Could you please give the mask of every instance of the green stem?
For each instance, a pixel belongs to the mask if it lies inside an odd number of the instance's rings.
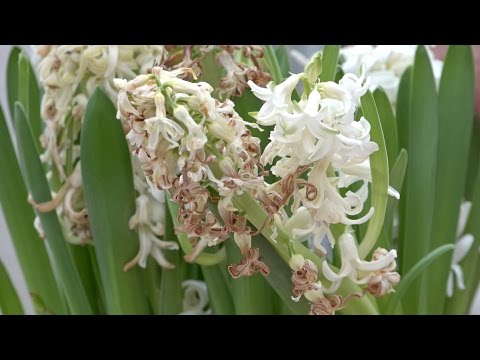
[[[233,197],[233,202],[236,207],[244,211],[247,215],[248,220],[257,228],[261,228],[267,216],[266,212],[256,200],[248,193]],[[272,239],[273,229],[268,225],[262,229],[262,234],[275,249],[283,260],[288,263],[290,258],[287,244],[291,241],[283,229],[277,225],[277,235],[276,239]],[[378,314],[378,309],[367,296],[357,301],[350,303],[344,312],[359,314]],[[321,259],[299,242],[293,242],[293,247],[295,252],[314,262],[317,268],[321,269],[324,260]],[[342,295],[361,292],[360,288],[349,280],[345,278],[340,287],[338,293]],[[326,281],[320,273],[319,275],[321,281]]]
[[[244,192],[243,194],[234,196],[233,201],[234,206],[246,214],[248,220],[258,229],[262,228],[261,233],[275,249],[282,259],[288,264],[290,258],[289,249],[290,239],[287,233],[280,226],[276,225],[277,236],[273,236],[274,232],[271,225],[263,225],[268,216],[262,207],[250,193]],[[378,309],[367,296],[365,296],[360,299],[349,304],[343,313],[351,311],[356,314],[379,314]],[[294,241],[292,244],[295,252],[300,254],[314,262],[318,269],[322,268],[323,261],[310,250],[300,243]],[[340,286],[338,293],[342,295],[361,292],[360,288],[348,279],[345,279]],[[218,163],[222,158],[221,156],[211,164],[211,169],[215,177],[220,178],[222,173]],[[327,281],[320,273],[319,276],[321,281]]]

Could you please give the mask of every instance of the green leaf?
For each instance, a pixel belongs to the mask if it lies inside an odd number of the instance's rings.
[[[480,160],[480,120],[478,117],[474,123],[472,131],[472,137],[470,143],[469,158],[467,168],[467,177],[464,196],[466,201],[471,201],[474,192]]]
[[[396,113],[396,120],[398,131],[398,144],[399,148],[403,148],[407,149],[408,139],[408,128],[410,113],[410,98],[411,92],[412,70],[412,66],[409,66],[404,72],[401,78],[399,86],[397,98]]]
[[[160,306],[161,302],[160,298],[161,292],[161,284],[162,268],[158,264],[154,258],[150,257],[147,260],[147,265],[144,271],[145,277],[145,286],[147,290],[147,294],[150,308],[152,313],[156,315],[160,314]]]
[[[408,161],[408,157],[407,153],[405,149],[401,149],[401,150],[390,172],[390,186],[396,190],[401,193],[402,189],[407,166]],[[391,241],[394,215],[398,205],[399,200],[392,196],[388,197],[384,223],[383,227],[386,235],[389,241],[387,242],[388,248],[392,247]]]
[[[0,108],[0,174],[6,174],[6,176],[0,176],[0,202],[6,223],[30,293],[41,298],[47,308],[55,314],[64,314],[66,310],[61,299],[46,250],[44,241],[40,239],[33,225],[35,215],[31,206],[27,201],[27,192],[1,107]]]
[[[181,251],[170,251],[165,253],[165,257],[176,267],[173,269],[162,269],[159,302],[159,313],[167,315],[178,314],[182,311],[183,291],[182,286],[182,282],[187,279],[187,270],[186,263],[182,257]],[[176,238],[172,218],[174,217],[167,206],[165,213],[165,228],[164,239],[168,241],[174,241]]]
[[[399,148],[407,149],[408,141],[408,127],[410,115],[410,106],[411,108],[410,99],[411,92],[412,70],[412,66],[409,66],[404,72],[401,78],[397,97],[396,116],[398,135],[398,144]],[[406,182],[404,181],[400,195],[400,200],[398,206],[399,223],[398,246],[401,252],[402,251],[404,235],[404,226],[403,228],[405,209],[406,187]],[[399,268],[403,268],[403,257],[402,254],[398,260]]]
[[[322,54],[322,72],[320,75],[320,79],[322,82],[333,81],[335,78],[337,71],[337,66],[339,58],[340,50],[340,45],[325,45]]]
[[[63,292],[67,300],[70,309],[73,314],[91,314],[92,310],[90,306],[78,272],[75,266],[72,256],[68,250],[66,242],[62,232],[61,226],[55,210],[47,213],[37,212],[47,239],[54,263],[53,267],[57,270]],[[15,118],[17,139],[21,169],[26,183],[32,197],[37,203],[42,203],[51,201],[51,195],[48,183],[43,170],[39,155],[35,147],[29,125],[27,121],[25,113],[20,103],[16,102],[15,107]]]
[[[463,271],[465,290],[455,288],[452,298],[447,298],[445,309],[445,314],[468,314],[472,302],[478,288],[480,273],[480,261],[477,249],[480,249],[480,221],[477,220],[480,218],[480,171],[478,171],[474,186],[473,197],[471,198],[472,206],[465,229],[464,234],[472,234],[475,239],[469,251],[459,264]]]
[[[24,107],[33,137],[38,151],[41,152],[40,139],[39,141],[42,129],[42,123],[40,115],[40,93],[39,88],[34,71],[25,53],[21,52],[18,58],[18,79],[19,83],[18,92],[18,100]]]
[[[398,286],[395,288],[395,292],[391,296],[387,305],[385,313],[388,314],[393,314],[397,306],[401,300],[415,280],[417,278],[439,257],[449,251],[454,249],[454,244],[448,244],[440,247],[434,250],[414,265],[402,279]]]
[[[434,211],[432,229],[432,239],[430,248],[436,248],[445,244],[454,244],[456,240],[457,221],[466,183],[469,143],[474,117],[474,105],[475,79],[473,54],[471,46],[451,45],[447,53],[443,69],[439,92],[438,111],[438,140],[437,159],[438,175],[436,179]],[[427,300],[428,304],[427,313],[432,314],[443,314],[446,286],[452,258],[452,253],[432,265],[426,274],[427,288]]]
[[[337,67],[335,78],[334,82],[335,81],[337,83],[342,79],[345,74],[343,70],[339,64]]]
[[[280,68],[280,72],[282,76],[283,79],[287,78],[289,75],[290,68],[288,56],[288,49],[287,45],[280,45],[275,51],[275,52],[278,62]]]
[[[201,268],[203,276],[207,285],[211,307],[215,315],[231,315],[235,314],[235,310],[232,297],[230,284],[227,277],[230,276],[226,270],[227,266],[226,261],[213,266],[202,266]]]
[[[371,140],[378,144],[379,150],[373,153],[370,157],[370,161],[372,177],[371,190],[371,205],[374,209],[374,213],[369,222],[366,234],[359,246],[359,254],[362,259],[366,258],[373,248],[382,229],[385,215],[388,197],[389,176],[387,152],[381,124],[379,116],[373,96],[370,91],[368,91],[361,99],[361,105],[363,114],[370,123],[371,127]]]
[[[166,258],[176,267],[173,269],[162,269],[161,278],[161,282],[159,302],[159,314],[164,315],[170,315],[179,314],[183,309],[182,305],[183,299],[183,293],[182,282],[187,280],[187,264],[184,260],[180,251],[173,251],[165,254]]]
[[[381,88],[377,88],[373,94],[382,126],[382,129],[384,134],[389,164],[389,170],[393,170],[392,169],[394,162],[397,157],[398,153],[398,141],[397,126],[395,116],[393,112],[392,106],[385,92]]]
[[[237,279],[232,279],[232,295],[236,314],[245,315],[261,315],[276,314],[277,295],[268,284],[266,278],[262,274],[258,273],[248,277],[244,276]],[[242,258],[241,252],[232,237],[225,242],[225,246],[227,250],[227,259],[229,264],[238,264]],[[260,260],[264,261],[262,253],[260,251]],[[275,267],[270,269],[276,271]]]
[[[81,167],[85,198],[95,246],[100,273],[105,292],[107,314],[147,314],[149,309],[140,269],[135,267],[126,272],[122,269],[126,263],[136,256],[139,244],[137,233],[130,229],[128,224],[130,218],[135,212],[135,195],[129,149],[120,123],[116,118],[116,111],[113,104],[101,89],[97,87],[90,99],[87,106],[83,123],[81,141]]]
[[[265,279],[271,287],[277,294],[285,305],[293,314],[302,315],[308,314],[309,310],[309,304],[303,296],[298,302],[292,301],[292,280],[291,282],[292,271],[289,267],[268,243],[268,241],[261,236],[252,238],[252,246],[258,247],[263,261],[269,266],[271,270],[269,274]]]
[[[18,59],[21,52],[21,49],[17,47],[13,47],[11,51],[8,59],[7,70],[7,87],[8,101],[11,118],[13,120],[14,112],[14,105],[17,100],[18,102],[18,91],[19,87],[18,72]]]
[[[23,315],[24,311],[16,291],[6,269],[0,260],[0,309],[3,315]]]
[[[225,249],[221,248],[217,253],[209,253],[203,252],[193,261],[200,265],[206,266],[210,266],[215,265],[221,262],[226,259]],[[176,236],[179,242],[180,246],[182,250],[185,254],[189,254],[193,249],[193,247],[188,238],[187,234],[183,233],[177,233]],[[166,191],[166,202],[169,210],[171,214],[178,214],[179,210],[178,204],[172,201],[170,195]],[[179,226],[176,216],[172,216],[172,220],[175,228]]]
[[[408,144],[407,148],[409,159],[405,180],[406,189],[404,197],[403,220],[400,225],[403,229],[400,233],[401,237],[399,251],[401,259],[401,273],[406,273],[429,252],[431,236],[431,226],[433,219],[435,192],[435,186],[438,128],[438,105],[435,81],[429,57],[425,47],[419,46],[416,52],[412,75],[412,82],[410,112],[408,120]],[[425,313],[426,297],[423,292],[425,288],[423,281],[424,277],[422,275],[412,286],[405,296],[404,309],[407,314],[418,313]]]
[[[267,64],[268,69],[272,77],[272,79],[276,84],[280,84],[283,80],[283,78],[281,68],[274,49],[272,45],[265,45],[265,52],[264,57]]]
[[[71,253],[78,271],[88,299],[91,307],[94,313],[96,314],[100,313],[99,298],[101,298],[97,284],[94,272],[92,270],[92,263],[90,257],[89,247],[92,247],[92,245],[77,245],[69,244],[69,249]]]
[[[90,266],[90,270],[93,275],[95,279],[97,294],[96,309],[98,309],[98,314],[106,314],[105,308],[106,300],[105,291],[102,282],[101,278],[94,246],[89,246],[87,247],[89,254]]]

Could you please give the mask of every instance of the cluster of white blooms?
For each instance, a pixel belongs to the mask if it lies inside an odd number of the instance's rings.
[[[282,199],[280,203],[284,208],[290,206],[291,217],[286,216],[286,212],[280,212],[275,221],[295,239],[313,238],[314,247],[322,256],[327,250],[320,244],[326,235],[332,246],[336,243],[330,228],[331,224],[351,225],[364,223],[373,215],[374,207],[364,211],[364,204],[368,197],[368,183],[372,180],[369,158],[372,153],[378,150],[378,145],[370,139],[370,123],[363,117],[355,121],[355,114],[360,98],[369,89],[370,81],[363,72],[359,77],[347,72],[339,82],[321,82],[318,78],[321,71],[321,58],[315,55],[305,68],[305,73],[293,74],[283,82],[277,85],[270,83],[264,88],[250,82],[253,93],[265,103],[257,113],[252,113],[260,126],[274,126],[270,136],[270,142],[261,156],[262,165],[272,164],[271,171],[281,179],[269,186],[268,191],[275,193]],[[331,313],[342,308],[350,297],[344,299],[337,295],[323,296],[337,291],[343,279],[347,278],[359,285],[367,285],[366,291],[376,296],[382,296],[392,291],[401,278],[395,271],[396,250],[376,249],[371,262],[360,259],[354,237],[348,230],[339,238],[339,244],[342,267],[337,273],[325,261],[322,268],[323,276],[333,284],[325,289],[317,279],[318,270],[313,262],[306,260],[300,255],[293,255],[290,265],[294,273],[292,277],[294,301],[304,295],[312,305],[311,313]],[[300,80],[304,81],[306,90],[298,102],[291,98]],[[398,198],[399,194],[389,187],[388,193]],[[351,190],[351,185],[359,184],[357,191]]]
[[[66,239],[73,243],[83,243],[92,241],[87,213],[84,202],[79,159],[80,151],[78,143],[81,125],[88,100],[97,85],[101,86],[113,102],[117,103],[118,91],[112,80],[117,77],[132,79],[139,74],[148,72],[152,66],[160,66],[167,69],[190,68],[191,72],[181,72],[180,77],[193,78],[200,75],[202,71],[200,61],[204,55],[213,51],[218,61],[223,67],[226,73],[219,85],[218,91],[225,96],[241,95],[249,78],[261,83],[261,79],[269,79],[268,74],[264,73],[258,61],[263,55],[263,51],[260,47],[254,46],[151,45],[146,46],[112,45],[43,45],[34,47],[37,53],[38,70],[44,89],[41,114],[46,126],[40,140],[45,152],[41,156],[43,162],[50,164],[49,178],[55,176],[63,185],[55,196],[55,200],[49,204],[34,204],[39,208],[48,211],[55,207],[65,228]],[[156,214],[163,205],[163,194],[157,190],[154,195],[147,185],[136,157],[134,161],[135,175],[135,188],[138,193],[136,213],[130,222],[130,227],[136,229],[140,236],[140,250],[138,255],[125,266],[126,270],[135,264],[145,267],[147,255],[151,254],[164,268],[173,266],[164,258],[161,249],[176,249],[176,243],[161,240],[163,233],[162,220],[154,219],[152,213]],[[121,123],[127,133],[131,130],[130,122]],[[37,228],[41,231],[40,223],[36,221]]]
[[[357,122],[354,117],[360,98],[368,90],[369,80],[363,75],[359,77],[353,74],[346,74],[338,83],[313,81],[309,93],[305,92],[299,102],[292,100],[292,94],[300,79],[306,79],[305,74],[294,74],[277,86],[271,83],[264,89],[249,81],[254,94],[265,102],[258,113],[254,114],[258,124],[264,126],[275,126],[270,135],[270,142],[263,153],[261,158],[263,165],[272,164],[271,172],[282,179],[272,185],[269,190],[278,193],[286,205],[293,195],[292,213],[303,218],[303,228],[293,228],[293,233],[298,236],[314,235],[314,242],[319,252],[326,252],[320,243],[326,234],[333,246],[334,239],[329,229],[330,224],[341,223],[347,225],[362,224],[373,215],[373,207],[360,218],[351,218],[361,213],[368,195],[368,184],[371,180],[369,157],[373,152],[378,150],[378,145],[370,140],[370,124],[363,116]],[[357,182],[362,183],[357,191],[351,191],[348,187]],[[393,189],[388,189],[391,194],[399,196]],[[342,189],[346,190],[345,196],[340,193]]]
[[[245,122],[235,111],[233,101],[220,102],[211,96],[213,89],[208,83],[184,81],[181,76],[193,72],[189,67],[168,71],[160,67],[154,67],[149,74],[140,75],[132,80],[116,79],[115,83],[119,90],[118,103],[118,117],[131,126],[127,138],[134,149],[134,154],[140,161],[148,183],[155,189],[168,190],[172,199],[180,208],[177,218],[179,230],[187,234],[194,247],[192,252],[185,256],[186,261],[194,261],[205,247],[219,244],[233,234],[244,258],[241,263],[228,267],[233,277],[248,276],[258,272],[268,273],[268,269],[259,259],[258,249],[251,247],[251,230],[245,217],[234,206],[232,201],[233,195],[248,192],[255,196],[268,209],[274,208],[273,201],[266,192],[260,161],[260,140],[252,136],[246,125],[256,125]],[[214,188],[219,194],[214,199],[208,188]],[[217,203],[216,212],[209,208],[208,203]]]
[[[365,64],[366,73],[371,79],[371,89],[373,90],[379,87],[383,88],[392,104],[396,104],[398,90],[400,79],[407,67],[413,64],[417,45],[356,45],[343,47],[340,52],[344,59],[342,66],[345,73],[351,73],[358,74],[360,67]],[[443,66],[443,62],[434,58],[428,46],[427,48],[432,64],[433,72],[438,86]]]
[[[145,46],[61,45],[44,45],[35,47],[41,59],[38,65],[38,73],[44,89],[41,107],[41,113],[45,126],[40,141],[44,151],[41,157],[42,161],[51,165],[49,175],[50,179],[55,174],[62,186],[56,197],[58,204],[55,204],[65,228],[67,240],[74,243],[84,243],[92,240],[84,202],[79,160],[80,152],[78,141],[84,114],[88,100],[97,85],[101,86],[112,100],[116,102],[117,92],[113,85],[113,78],[117,76],[134,77],[139,71],[144,71],[156,61],[164,58],[167,53],[161,45]]]

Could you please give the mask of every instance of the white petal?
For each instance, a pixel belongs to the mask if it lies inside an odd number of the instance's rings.
[[[463,272],[462,268],[459,265],[455,264],[457,265],[453,265],[451,269],[454,274],[455,274],[455,278],[457,283],[457,287],[462,290],[466,289],[465,288],[463,273]]]
[[[400,195],[399,192],[392,187],[390,186],[388,186],[388,195],[392,196],[396,198],[398,200],[400,199]]]
[[[393,261],[394,261],[397,256],[397,253],[395,249],[392,249],[387,255],[382,258],[378,260],[367,262],[368,261],[357,260],[357,267],[359,270],[366,271],[377,271],[382,269],[386,267]]]
[[[276,122],[276,116],[277,110],[275,106],[272,102],[266,102],[261,108],[260,110],[255,117],[255,120],[256,118],[258,124],[265,126],[270,126],[275,124]]]
[[[346,225],[356,225],[365,223],[367,221],[373,216],[374,212],[374,208],[372,206],[367,213],[362,217],[358,219],[350,219],[345,216],[342,220],[342,223]]]
[[[342,266],[338,274],[333,271],[330,267],[326,261],[324,261],[322,265],[322,267],[323,273],[326,278],[331,281],[336,281],[340,280],[349,275],[352,269],[350,262],[342,262]]]
[[[470,249],[473,245],[474,239],[473,235],[469,234],[467,234],[465,235],[459,239],[455,246],[452,263],[453,262],[455,264],[459,263],[467,254]]]
[[[453,279],[453,274],[451,270],[448,276],[447,283],[447,287],[446,292],[448,297],[452,297],[453,295],[454,286]]]
[[[264,101],[267,101],[271,99],[272,95],[272,93],[269,88],[264,88],[257,85],[252,81],[250,80],[247,82],[255,96],[260,99]]]
[[[468,201],[462,202],[462,203],[460,207],[458,223],[457,230],[457,237],[459,237],[463,232],[465,228],[468,218],[471,209],[472,203]]]

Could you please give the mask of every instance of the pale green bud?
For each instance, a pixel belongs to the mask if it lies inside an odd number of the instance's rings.
[[[313,84],[314,83],[315,83],[321,73],[322,69],[322,53],[319,51],[314,54],[311,59],[305,67],[305,71],[304,71],[308,81]]]

